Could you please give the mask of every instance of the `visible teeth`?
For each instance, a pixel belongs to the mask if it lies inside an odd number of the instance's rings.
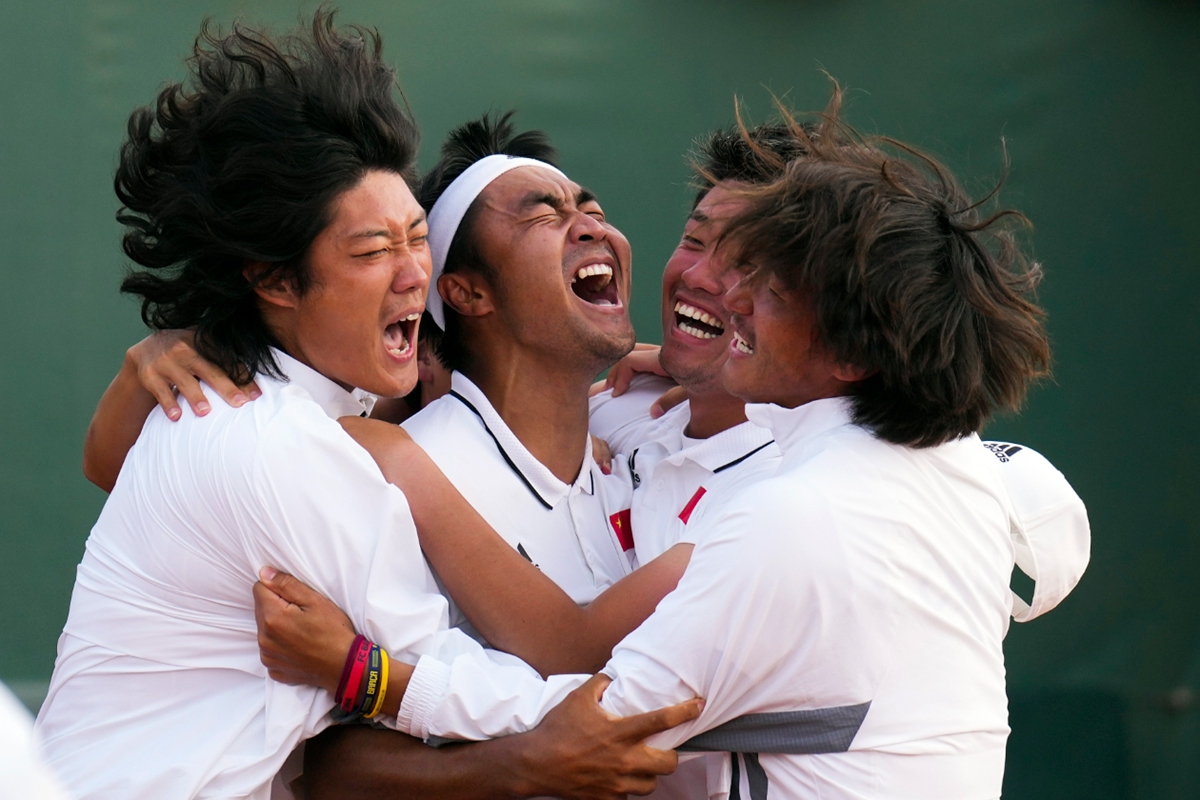
[[[692,336],[703,339],[713,339],[718,338],[717,334],[703,330],[688,323],[684,322],[677,325],[678,329]]]
[[[421,314],[418,312],[406,316],[401,319],[401,321],[414,321],[420,319]]]
[[[405,355],[411,350],[411,343],[405,338],[401,347],[393,348],[389,348],[388,351],[392,355],[397,357]]]
[[[697,320],[719,330],[724,330],[724,324],[719,320],[706,312],[678,300],[674,308],[674,312],[683,316]],[[711,336],[705,338],[716,338]]]
[[[613,270],[610,266],[603,264],[594,264],[579,268],[573,278],[572,283],[585,278],[598,275],[607,276],[610,281],[613,274]],[[607,285],[609,281],[605,281],[600,284],[600,289]]]
[[[739,333],[735,332],[734,334],[733,343],[734,347],[740,352],[747,354],[753,354],[753,348],[743,339]]]

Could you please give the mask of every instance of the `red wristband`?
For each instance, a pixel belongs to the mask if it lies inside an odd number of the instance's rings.
[[[335,701],[340,705],[354,661],[354,655],[356,654],[361,642],[365,638],[360,634],[354,638],[351,646],[348,651],[344,666],[335,695]]]
[[[374,644],[364,637],[360,637],[360,641],[357,649],[352,652],[353,663],[342,697],[338,700],[343,710],[352,714],[356,709],[359,699],[359,694],[363,677],[366,671],[369,655]]]

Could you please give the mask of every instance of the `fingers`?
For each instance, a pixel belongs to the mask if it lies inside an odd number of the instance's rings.
[[[157,375],[151,376],[142,375],[140,379],[143,387],[151,394],[170,420],[177,421],[183,414],[177,401],[174,389],[170,382]]]
[[[591,438],[593,447],[593,458],[605,475],[610,475],[612,471],[612,462],[613,458],[611,449],[606,441],[593,435]]]
[[[667,411],[688,399],[687,391],[682,387],[676,386],[666,392],[657,399],[651,407],[650,412],[651,418],[656,419],[660,417]]]
[[[599,704],[605,690],[612,681],[610,677],[603,673],[597,673],[590,678],[573,692],[591,699],[594,703]]]
[[[632,380],[637,374],[644,373],[656,374],[665,377],[669,377],[663,369],[659,361],[660,346],[640,344],[636,346],[634,351],[623,358],[610,370],[605,382],[605,386],[613,390],[613,397],[618,397],[627,390]]]
[[[651,736],[697,718],[701,712],[704,704],[702,698],[695,698],[681,703],[621,719],[622,734],[634,740],[643,740]]]
[[[284,602],[303,607],[307,607],[312,605],[322,597],[301,581],[288,573],[278,571],[268,565],[261,569],[259,574],[260,580],[269,590],[280,597]]]

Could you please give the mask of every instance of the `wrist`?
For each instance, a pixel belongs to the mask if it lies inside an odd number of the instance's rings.
[[[552,795],[556,789],[545,782],[544,767],[542,755],[544,750],[538,743],[538,737],[535,731],[512,735],[493,741],[503,747],[496,765],[499,771],[495,774],[503,775],[502,786],[496,787],[510,798],[532,798]]]

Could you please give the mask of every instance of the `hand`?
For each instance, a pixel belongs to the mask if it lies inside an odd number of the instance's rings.
[[[657,399],[650,407],[650,415],[652,419],[657,419],[672,408],[687,400],[688,396],[687,390],[680,386],[675,386],[668,390]]]
[[[308,685],[336,692],[349,650],[357,634],[350,620],[335,604],[293,576],[265,566],[260,572],[260,579],[253,588],[260,657],[271,678],[282,683]]]
[[[536,794],[579,800],[612,800],[629,794],[644,795],[654,790],[657,776],[673,773],[677,765],[677,753],[648,747],[643,741],[648,737],[696,718],[704,706],[699,698],[676,705],[625,718],[614,717],[601,707],[599,701],[611,679],[600,673],[571,693],[532,731],[525,735],[519,766],[528,775]]]
[[[611,449],[606,441],[595,436],[591,435],[593,460],[597,463],[604,475],[610,475],[612,470],[612,459],[613,455]]]
[[[659,355],[661,348],[657,345],[638,343],[632,352],[625,356],[611,368],[604,383],[604,389],[612,389],[614,397],[618,397],[628,389],[631,381],[638,374],[651,373],[662,377],[671,378],[661,366]]]
[[[126,360],[136,371],[140,383],[157,401],[171,421],[178,420],[182,413],[177,401],[176,391],[186,399],[193,412],[198,416],[205,416],[210,410],[210,405],[200,385],[200,381],[207,383],[231,406],[238,407],[261,396],[261,391],[253,381],[243,386],[237,385],[218,367],[202,357],[195,349],[193,332],[189,330],[165,330],[154,333],[129,349],[126,354]]]

